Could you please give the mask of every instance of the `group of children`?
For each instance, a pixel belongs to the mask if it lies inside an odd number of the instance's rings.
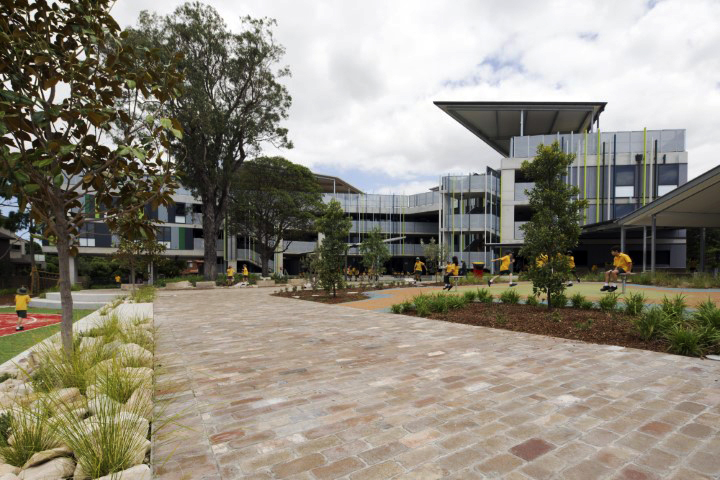
[[[235,271],[232,266],[228,266],[226,273],[226,285],[231,287],[234,283],[235,277]],[[247,283],[249,279],[249,272],[246,264],[243,264],[242,271],[243,282]]]
[[[614,292],[617,288],[617,279],[619,275],[630,274],[632,270],[632,260],[628,254],[621,252],[620,246],[613,246],[610,253],[613,257],[613,268],[605,272],[605,282],[600,291]],[[517,282],[513,282],[512,267],[515,261],[514,253],[510,252],[508,254],[492,260],[492,262],[500,262],[500,271],[497,275],[488,280],[488,286],[491,287],[494,282],[498,277],[506,275],[509,276],[509,286],[516,286]],[[571,251],[568,251],[565,256],[570,268],[570,272],[579,284],[580,279],[576,271],[576,267],[574,257]],[[536,266],[541,268],[548,263],[548,256],[542,253],[536,260]],[[567,286],[574,285],[571,279],[567,281]],[[453,261],[457,263],[457,258],[453,256]],[[450,282],[446,281],[446,288]]]

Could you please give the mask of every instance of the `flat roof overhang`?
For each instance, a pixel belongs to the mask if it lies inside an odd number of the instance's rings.
[[[589,130],[604,110],[607,102],[506,102],[478,101],[474,102],[456,101],[435,101],[434,104],[472,132],[504,157],[510,156],[512,137],[524,135],[545,135],[558,133],[579,133]],[[523,126],[521,134],[521,122]]]
[[[583,231],[593,232],[622,227],[630,228],[634,227],[651,226],[654,216],[656,227],[685,228],[720,228],[720,166],[716,166],[710,170],[629,214],[612,221],[584,226]]]
[[[323,193],[354,193],[358,194],[363,193],[361,190],[355,187],[338,177],[314,173]]]

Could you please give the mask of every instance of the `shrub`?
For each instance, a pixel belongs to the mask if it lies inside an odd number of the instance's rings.
[[[697,308],[693,315],[693,319],[697,324],[714,328],[720,330],[720,308],[718,308],[712,300],[709,299],[697,306]]]
[[[687,356],[693,356],[698,357],[704,354],[703,342],[704,332],[689,326],[685,326],[678,324],[674,324],[665,331],[664,336],[669,344],[668,351],[677,354]]]
[[[576,293],[570,297],[570,302],[573,308],[582,308],[583,303],[587,301],[585,296],[579,293]]]
[[[39,358],[38,367],[33,374],[31,383],[36,391],[43,392],[48,392],[56,388],[62,388],[77,387],[82,394],[86,394],[86,389],[92,382],[91,372],[93,367],[100,362],[109,358],[112,353],[105,348],[103,342],[80,346],[80,337],[76,337],[73,352],[68,356],[58,343],[50,343],[42,345],[36,350]],[[108,336],[107,342],[112,337]]]
[[[591,301],[587,300],[582,302],[579,308],[583,309],[584,310],[590,310],[594,308],[595,306],[595,304]]]
[[[564,293],[560,292],[561,293],[556,293],[552,295],[551,299],[553,308],[554,307],[566,307],[568,302],[567,296]]]
[[[477,296],[477,292],[472,290],[467,290],[463,292],[463,297],[467,303],[471,303],[475,300]]]
[[[618,302],[620,295],[615,293],[607,293],[600,299],[598,303],[599,307],[602,311],[609,312],[615,312],[618,307]]]
[[[656,338],[661,335],[668,323],[666,314],[658,307],[653,307],[644,312],[637,318],[632,321],[637,332],[642,339],[646,341]]]
[[[482,288],[483,289],[478,288],[477,291],[477,295],[476,297],[479,302],[484,303],[492,303],[493,301],[493,296],[488,289]]]
[[[414,307],[412,303],[408,301],[404,301],[404,302],[397,304],[392,305],[391,308],[391,312],[394,313],[398,314],[402,314],[406,312],[411,311]]]
[[[142,286],[132,291],[130,298],[133,303],[151,303],[154,301],[156,292],[154,286]]]
[[[532,295],[528,295],[526,299],[525,304],[531,306],[538,306],[541,304],[540,303],[536,296]]]
[[[462,308],[467,305],[468,301],[464,295],[445,295],[445,303],[448,309],[458,309]]]
[[[413,302],[415,306],[416,311],[418,315],[424,317],[428,316],[431,312],[430,307],[430,296],[428,295],[422,294],[414,297]]]
[[[520,300],[520,295],[516,290],[508,289],[500,294],[499,298],[501,303],[510,304],[518,304]]]
[[[643,293],[631,293],[626,296],[624,302],[624,312],[632,316],[636,316],[640,315],[643,311],[645,307],[646,297]]]
[[[10,412],[4,412],[0,414],[0,447],[4,447],[8,446],[7,440],[10,434],[11,422]]]
[[[0,457],[6,463],[18,467],[22,467],[35,453],[57,447],[59,443],[57,437],[52,434],[49,421],[49,411],[40,405],[31,407],[15,406],[9,417],[9,429],[12,433],[13,439],[12,445],[7,444],[0,446]]]
[[[687,305],[684,295],[679,294],[671,298],[664,296],[662,301],[661,308],[668,318],[674,322],[681,322],[684,318]]]

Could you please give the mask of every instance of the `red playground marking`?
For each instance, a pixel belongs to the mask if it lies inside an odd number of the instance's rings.
[[[23,321],[24,330],[26,331],[37,328],[49,325],[60,323],[61,319],[61,314],[40,314],[28,313],[26,318]],[[22,333],[15,330],[17,323],[17,315],[14,313],[0,313],[0,336],[18,333]]]

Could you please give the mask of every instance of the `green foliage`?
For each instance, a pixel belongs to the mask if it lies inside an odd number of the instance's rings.
[[[261,256],[262,276],[269,276],[269,261],[277,251],[285,251],[289,245],[281,242],[291,240],[291,233],[311,230],[315,219],[322,209],[322,196],[319,184],[315,176],[308,168],[293,163],[281,157],[261,157],[244,163],[237,173],[231,185],[228,220],[231,232],[255,239],[255,247]]]
[[[539,300],[538,299],[535,295],[528,295],[526,299],[525,304],[531,306],[539,306],[540,304]]]
[[[685,316],[685,311],[687,307],[686,297],[680,294],[678,294],[671,298],[664,296],[662,301],[661,308],[668,318],[671,321],[675,323],[682,321]]]
[[[506,289],[499,295],[499,299],[501,303],[508,304],[518,304],[520,300],[520,295],[516,290],[510,289]]]
[[[287,129],[280,125],[288,116],[291,100],[288,89],[279,82],[290,74],[289,69],[278,65],[284,54],[284,48],[276,42],[273,32],[276,23],[273,19],[243,17],[231,30],[216,9],[200,2],[186,2],[164,17],[144,12],[140,15],[138,28],[130,31],[128,42],[140,49],[159,50],[169,56],[179,53],[183,55],[180,66],[184,74],[183,97],[167,107],[185,128],[185,133],[174,145],[174,158],[183,174],[181,182],[203,199],[203,235],[205,239],[217,239],[230,200],[229,193],[235,175],[245,160],[258,157],[264,145],[270,144],[277,148],[292,148]],[[213,280],[217,273],[215,241],[206,241],[204,255],[206,280]]]
[[[402,314],[406,312],[410,311],[414,308],[413,304],[409,301],[405,301],[399,304],[395,304],[391,306],[391,312],[397,314]]]
[[[377,277],[385,272],[385,268],[384,264],[392,257],[387,245],[383,240],[383,236],[379,227],[376,227],[367,234],[361,243],[359,249],[362,256],[362,262],[369,272]]]
[[[0,413],[0,447],[7,447],[8,443],[7,441],[10,434],[11,422],[11,417],[9,412]]]
[[[427,316],[432,313],[446,313],[452,309],[458,309],[467,305],[468,303],[464,296],[458,295],[451,295],[439,293],[437,294],[422,294],[413,298],[413,302],[416,311],[419,316]]]
[[[477,300],[482,303],[492,303],[493,301],[493,296],[488,289],[484,288],[478,288],[477,291]]]
[[[643,340],[648,341],[656,338],[661,335],[669,323],[666,314],[658,307],[654,307],[646,310],[636,318],[632,320],[634,326],[637,332]]]
[[[706,333],[692,326],[686,326],[679,324],[674,324],[665,331],[664,336],[669,344],[668,351],[676,354],[688,356],[702,356],[705,351],[703,344],[703,338]]]
[[[156,291],[154,286],[142,286],[131,292],[130,299],[133,303],[151,303],[155,300]]]
[[[136,50],[123,43],[119,25],[110,14],[113,0],[40,2],[9,0],[3,3],[3,40],[0,45],[0,83],[3,87],[0,103],[0,178],[7,179],[11,195],[19,199],[19,211],[23,213],[29,204],[31,219],[44,226],[43,237],[54,240],[59,260],[60,286],[65,294],[69,293],[69,257],[77,252],[76,240],[83,235],[82,226],[99,218],[113,230],[119,227],[117,218],[128,212],[136,212],[148,204],[168,204],[171,200],[174,164],[166,154],[173,136],[182,136],[180,123],[161,114],[163,109],[178,93],[181,80],[174,57],[161,59],[157,50]],[[63,305],[61,329],[65,349],[72,347],[72,307],[67,302]],[[134,226],[130,223],[123,226],[122,235],[133,232]],[[158,113],[157,119],[145,117],[149,108]]]
[[[318,255],[317,266],[318,274],[321,285],[327,292],[331,291],[336,297],[336,289],[341,288],[344,283],[344,275],[343,270],[347,248],[347,238],[352,224],[350,219],[343,211],[339,202],[333,199],[325,207],[323,215],[316,221],[317,229],[324,237],[317,250]]]
[[[462,293],[464,298],[467,303],[471,303],[474,302],[477,297],[478,293],[476,291],[470,290],[466,290]]]
[[[7,373],[2,373],[4,374],[0,374],[0,383],[2,383],[11,378],[13,378],[13,376],[11,374]]]
[[[0,446],[0,458],[5,463],[21,468],[35,453],[57,447],[60,443],[52,433],[49,420],[49,412],[38,407],[15,406],[9,419],[9,425],[13,438],[13,444],[8,446],[6,440],[4,445]]]
[[[558,292],[551,295],[551,302],[553,306],[560,307],[566,307],[568,302],[567,296],[562,292]]]
[[[570,302],[572,307],[575,308],[579,309],[582,307],[583,303],[587,301],[586,297],[584,296],[580,293],[576,293],[570,297]]]
[[[39,366],[33,374],[32,385],[36,391],[47,392],[57,388],[77,387],[81,393],[85,394],[87,388],[93,381],[89,374],[93,366],[102,361],[109,359],[112,353],[98,345],[86,346],[79,346],[77,340],[76,336],[76,346],[71,354],[65,354],[56,343],[45,344],[38,348]]]
[[[595,305],[594,304],[592,301],[586,300],[588,301],[584,301],[581,303],[579,308],[583,309],[584,310],[589,310],[593,309]]]
[[[631,293],[627,295],[624,300],[624,312],[631,316],[636,316],[641,315],[645,307],[646,297],[643,293],[637,292],[639,293]]]
[[[132,211],[119,219],[118,233],[120,237],[120,241],[113,256],[121,267],[127,268],[130,272],[129,283],[135,284],[136,272],[139,267],[146,268],[149,263],[158,260],[166,247],[161,243],[157,241],[156,231],[157,227],[146,217],[137,220],[137,212]]]
[[[613,312],[617,311],[618,307],[618,302],[621,295],[614,293],[607,293],[602,296],[598,303],[600,310],[607,312]]]
[[[423,254],[426,260],[425,262],[428,272],[435,273],[439,271],[441,263],[448,257],[449,253],[447,244],[439,245],[433,236],[427,244],[421,239],[420,243],[423,250]]]
[[[707,327],[711,327],[720,330],[720,308],[710,299],[709,299],[697,306],[696,310],[693,314],[693,319],[698,324]]]
[[[520,253],[525,257],[531,259],[539,258],[543,255],[547,256],[547,261],[541,267],[531,261],[528,275],[533,283],[534,294],[544,293],[548,295],[548,306],[552,309],[554,296],[564,291],[570,270],[566,252],[577,245],[581,229],[580,224],[587,200],[578,200],[579,188],[567,184],[563,178],[574,159],[574,155],[564,153],[555,141],[551,146],[539,145],[534,160],[523,162],[522,172],[534,182],[534,187],[528,193],[530,207],[533,213],[530,221],[522,226],[525,244]]]

